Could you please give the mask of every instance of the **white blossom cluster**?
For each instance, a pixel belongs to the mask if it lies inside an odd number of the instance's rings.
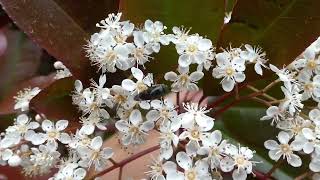
[[[319,39],[310,46],[294,61],[286,67],[279,69],[271,64],[270,69],[278,75],[278,81],[283,83],[281,89],[285,97],[279,101],[277,106],[273,105],[268,108],[265,116],[260,119],[263,120],[271,120],[271,124],[274,125],[281,130],[277,137],[279,142],[272,140],[266,141],[264,145],[269,151],[270,158],[277,161],[281,158],[286,159],[289,164],[294,167],[298,167],[302,165],[302,159],[297,155],[304,154],[309,154],[311,158],[311,161],[309,165],[310,170],[314,172],[320,172],[320,111],[319,107],[320,89],[319,83],[320,77],[320,60],[319,56],[320,50],[320,43]],[[307,102],[309,104],[313,104],[312,107],[306,107]]]
[[[98,82],[92,80],[89,87],[85,87],[79,79],[74,82],[75,89],[72,95],[73,104],[78,107],[81,116],[78,123],[65,120],[52,121],[41,115],[29,112],[29,101],[40,92],[39,88],[27,89],[18,94],[14,108],[20,111],[13,124],[1,135],[0,146],[0,162],[12,166],[21,166],[26,175],[33,176],[46,174],[57,167],[58,171],[49,179],[85,179],[91,171],[98,172],[107,168],[112,157],[116,152],[103,144],[103,134],[116,128],[120,143],[126,147],[138,146],[146,142],[149,134],[153,131],[159,135],[159,144],[160,154],[149,167],[151,171],[145,172],[154,180],[189,180],[216,179],[215,175],[231,174],[234,180],[245,180],[249,174],[254,174],[253,167],[257,162],[253,160],[254,152],[247,147],[233,145],[222,137],[222,132],[214,128],[214,118],[207,115],[212,110],[195,103],[183,102],[183,108],[173,103],[172,99],[165,98],[161,88],[157,91],[162,97],[156,98],[149,95],[149,90],[159,87],[154,81],[152,73],[146,72],[145,63],[153,61],[152,55],[159,52],[162,45],[174,44],[178,55],[176,72],[168,70],[164,75],[164,79],[171,82],[171,93],[180,92],[184,90],[195,91],[200,90],[197,84],[204,76],[204,71],[210,72],[214,78],[221,79],[222,88],[227,92],[232,91],[238,83],[242,83],[246,79],[245,72],[247,65],[251,64],[258,75],[263,75],[263,68],[270,69],[276,73],[283,84],[281,88],[285,97],[278,102],[278,106],[270,106],[262,120],[269,120],[281,130],[278,136],[279,143],[273,140],[265,141],[265,147],[269,150],[269,155],[274,161],[284,157],[293,167],[300,167],[302,163],[299,153],[311,154],[310,169],[314,172],[320,172],[320,106],[312,109],[307,116],[303,114],[303,102],[310,101],[319,102],[320,69],[318,56],[320,50],[317,42],[310,47],[296,60],[286,68],[280,69],[273,65],[266,66],[266,53],[259,47],[254,47],[247,44],[237,48],[231,47],[217,53],[210,40],[197,34],[191,34],[189,29],[174,27],[171,35],[164,32],[168,28],[158,21],[146,20],[140,29],[128,21],[120,21],[121,13],[110,15],[95,26],[101,29],[98,33],[93,34],[86,47],[87,54],[93,65],[97,65],[101,73]],[[130,76],[119,84],[108,84],[106,76],[119,70],[130,72]],[[70,71],[59,61],[53,65],[58,69],[55,79],[59,79],[71,76]],[[151,98],[139,98],[143,94]]]

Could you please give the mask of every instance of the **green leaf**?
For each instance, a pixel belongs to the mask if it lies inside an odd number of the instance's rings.
[[[320,6],[320,1],[314,0],[278,0],[274,1],[262,0],[238,0],[235,5],[230,23],[224,26],[217,46],[227,47],[231,43],[235,46],[239,46],[242,44],[248,43],[261,46],[267,53],[267,57],[270,59],[270,63],[280,66],[284,64],[288,64],[294,60],[299,55],[313,42],[320,36],[320,23],[318,7]]]
[[[238,142],[256,151],[256,160],[260,160],[264,162],[257,166],[259,170],[266,173],[270,170],[272,166],[275,162],[271,160],[268,156],[268,151],[264,147],[264,142],[269,139],[273,139],[276,140],[276,137],[279,131],[277,128],[270,125],[270,121],[262,121],[259,119],[265,115],[266,108],[259,107],[259,104],[254,107],[239,106],[230,108],[230,109],[222,114],[222,115],[217,121],[215,126],[222,131],[225,135],[233,140]],[[287,176],[295,177],[300,174],[301,174],[307,170],[309,161],[307,158],[303,158],[303,167],[298,168],[294,168],[290,166],[285,163],[283,163],[279,169],[272,175],[278,179],[291,179]]]
[[[270,63],[281,67],[290,63],[308,47],[313,42],[320,36],[320,22],[318,8],[320,5],[320,1],[314,0],[237,0],[233,9],[232,17],[229,23],[223,26],[217,45],[217,50],[220,50],[220,47],[227,48],[231,42],[232,47],[238,47],[244,44],[259,45],[266,53]],[[246,71],[247,78],[246,79],[247,82],[254,81],[262,77],[255,73],[252,66],[249,66]],[[213,83],[212,79],[207,78],[204,84],[209,84],[212,86],[206,86],[205,91],[206,94],[212,94],[217,90],[213,88]],[[271,71],[264,70],[264,76],[261,78],[270,76]]]
[[[173,26],[183,26],[187,28],[192,27],[190,34],[191,33],[198,33],[203,36],[207,36],[209,38],[215,43],[223,23],[224,11],[224,0],[204,0],[200,1],[188,0],[147,0],[136,0],[132,1],[128,0],[122,0],[120,4],[120,9],[123,13],[124,18],[136,23],[143,25],[145,20],[149,19],[153,21],[161,21],[164,25],[168,27],[168,32],[170,32]],[[147,69],[154,73],[156,80],[163,79],[164,72],[175,71],[177,67],[178,57],[174,45],[171,45],[166,47],[162,47],[159,54],[156,55],[154,60],[147,65]]]
[[[89,73],[91,68],[89,60],[85,56],[83,48],[90,36],[98,19],[105,17],[110,12],[114,12],[118,10],[117,5],[118,5],[117,1],[107,0],[95,0],[94,2],[89,0],[74,1],[70,0],[1,0],[0,2],[3,8],[19,27],[31,37],[36,42],[56,58],[62,61],[71,71],[75,77],[84,81],[88,81],[91,76]]]
[[[69,120],[73,122],[79,122],[79,116],[77,108],[72,103],[72,99],[71,95],[74,88],[74,79],[71,77],[68,78],[60,79],[56,81],[46,88],[42,90],[39,94],[32,99],[30,103],[30,108],[34,110],[38,113],[43,114],[49,119],[54,120],[65,119]]]

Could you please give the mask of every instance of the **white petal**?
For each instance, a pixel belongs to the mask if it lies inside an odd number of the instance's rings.
[[[199,171],[199,174],[207,174],[208,172],[208,170],[209,166],[207,162],[203,160],[198,160],[195,164],[195,168],[198,173]]]
[[[131,70],[133,76],[139,81],[141,81],[142,80],[144,76],[143,72],[139,69],[138,68],[132,67]]]
[[[60,131],[64,130],[68,125],[68,121],[66,120],[60,120],[55,124],[57,125],[55,125],[57,130]]]
[[[81,132],[87,135],[91,135],[94,131],[95,127],[93,124],[85,124],[81,127],[80,132]]]
[[[103,141],[101,137],[100,136],[96,136],[98,137],[93,138],[90,145],[92,149],[93,148],[95,150],[99,150],[101,148]]]
[[[207,51],[208,50],[212,47],[212,43],[211,40],[207,39],[201,39],[201,41],[200,39],[198,43],[199,47],[198,45],[199,50],[203,51]]]
[[[244,81],[246,77],[244,73],[238,72],[237,73],[236,72],[234,76],[236,81],[237,82],[243,82]]]
[[[146,115],[146,119],[149,121],[156,121],[160,116],[160,115],[159,111],[155,110],[153,110],[149,111]]]
[[[203,78],[204,74],[205,73],[201,72],[196,71],[196,72],[191,73],[189,77],[191,81],[196,82]]]
[[[11,167],[15,167],[20,165],[22,160],[21,159],[18,155],[13,155],[8,161],[8,163]]]
[[[142,118],[141,113],[139,110],[136,109],[132,111],[129,118],[130,122],[134,125],[137,126],[142,122]]]
[[[278,150],[270,150],[268,153],[269,157],[273,160],[278,161],[280,158],[282,154],[277,152],[280,150],[276,149]]]
[[[287,159],[288,163],[294,167],[300,167],[302,165],[302,161],[300,157],[297,155],[293,154]]]
[[[222,81],[222,86],[225,91],[228,92],[232,91],[234,87],[235,82],[231,79],[226,79]]]
[[[53,129],[54,127],[53,123],[49,120],[44,120],[42,123],[42,129],[45,131],[49,131]]]
[[[314,133],[311,129],[307,128],[303,128],[302,131],[303,134],[305,138],[309,140],[313,140],[317,138],[316,137]]]
[[[112,149],[113,148],[104,148],[102,151],[102,152],[104,159],[108,159],[112,157],[114,153]]]
[[[77,92],[81,92],[83,90],[83,86],[80,80],[76,80],[74,85]]]
[[[61,133],[58,139],[61,143],[66,144],[68,144],[71,140],[70,136],[66,133]]]
[[[147,132],[153,129],[154,127],[154,122],[152,121],[147,121],[145,122],[141,125],[140,130],[145,131],[143,132]]]
[[[264,146],[268,149],[270,150],[274,150],[279,148],[279,145],[276,141],[272,140],[268,140],[264,142]]]
[[[177,167],[177,166],[174,162],[170,161],[167,161],[163,164],[163,168],[166,174],[168,174],[170,172],[176,171]]]
[[[124,79],[126,80],[123,80],[121,86],[126,90],[131,91],[135,90],[136,86],[136,82],[135,84],[132,80],[128,79]]]
[[[247,174],[245,170],[241,168],[242,169],[239,168],[238,170],[234,170],[232,174],[233,179],[236,180],[246,180],[247,176]]]
[[[256,63],[254,66],[255,72],[260,75],[264,74],[263,73],[261,66],[259,63]]]
[[[74,178],[77,180],[79,180],[84,179],[86,175],[86,171],[82,168],[79,168],[75,170],[73,174],[74,174]]]
[[[169,81],[173,81],[177,80],[178,77],[176,73],[171,71],[169,72],[167,72],[164,77],[165,80]]]
[[[188,67],[191,63],[191,58],[188,56],[190,55],[184,54],[180,56],[178,62],[181,67]]]
[[[289,134],[283,131],[282,131],[278,134],[278,138],[281,144],[288,144],[288,143],[290,139],[290,138]]]
[[[189,170],[192,166],[192,159],[184,152],[178,152],[176,156],[176,160],[179,166],[185,170]]]
[[[122,132],[128,132],[129,130],[129,125],[127,121],[123,120],[120,120],[116,122],[115,125],[118,130]]]
[[[220,163],[220,167],[223,172],[229,172],[233,170],[234,165],[234,161],[229,157],[227,156],[223,158]]]
[[[17,123],[21,125],[26,124],[27,123],[29,119],[27,115],[26,114],[22,114],[18,116],[17,119]]]

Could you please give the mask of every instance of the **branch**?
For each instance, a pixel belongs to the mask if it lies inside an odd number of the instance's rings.
[[[129,158],[123,160],[104,170],[96,174],[89,178],[89,180],[93,180],[98,177],[103,175],[115,169],[120,168],[122,169],[122,167],[131,162],[147,154],[159,149],[161,147],[158,145],[151,147],[140,152],[134,155],[129,157]]]

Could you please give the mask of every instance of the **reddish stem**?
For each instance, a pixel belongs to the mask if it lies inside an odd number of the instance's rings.
[[[115,169],[120,168],[120,172],[122,168],[123,167],[127,164],[147,154],[159,149],[161,147],[158,145],[155,146],[151,147],[140,152],[121,161],[117,163],[111,167],[104,170],[96,174],[89,178],[91,180],[92,180],[109,172]]]
[[[262,94],[264,92],[256,92],[249,94],[250,95],[240,97],[237,99],[236,99],[230,103],[221,108],[214,113],[214,116],[217,116],[229,109],[231,107],[245,99],[250,99],[250,98],[258,96]]]
[[[208,105],[208,109],[213,108],[222,103],[229,97],[233,95],[235,92],[236,91],[231,91],[233,92],[226,93],[221,96],[215,101],[212,103]],[[238,86],[238,92],[242,89],[246,87],[249,84],[247,83],[243,83],[245,84],[240,84],[242,85]]]

